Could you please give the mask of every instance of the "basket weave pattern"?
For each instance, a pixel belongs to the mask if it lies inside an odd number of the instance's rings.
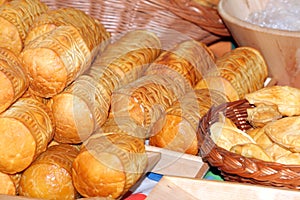
[[[227,29],[226,29],[217,12],[216,8],[199,4],[194,4],[192,8],[191,4],[186,4],[186,0],[111,0],[91,0],[87,1],[81,0],[41,0],[45,3],[52,9],[55,9],[65,7],[74,7],[84,11],[88,14],[99,20],[111,34],[113,37],[131,30],[140,29],[147,29],[157,34],[162,41],[163,46],[166,46],[167,42],[169,46],[173,46],[175,42],[170,44],[170,38],[174,38],[177,43],[190,38],[200,41],[206,44],[210,44],[221,39],[223,36],[228,35]],[[194,9],[193,13],[190,9]]]
[[[198,137],[200,154],[204,161],[208,162],[212,166],[217,167],[221,172],[225,180],[229,181],[249,183],[270,186],[274,186],[292,189],[300,189],[300,165],[288,165],[272,162],[267,162],[257,159],[245,157],[228,151],[216,145],[210,137],[210,133],[209,131],[210,125],[217,121],[218,112],[221,112],[235,123],[240,130],[247,130],[252,126],[246,121],[247,115],[247,108],[253,107],[245,99],[227,103],[216,107],[212,107],[206,115],[201,118],[197,134]]]

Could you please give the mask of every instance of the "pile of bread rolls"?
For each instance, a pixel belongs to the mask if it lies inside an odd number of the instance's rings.
[[[204,43],[192,40],[183,41],[170,49],[162,49],[160,39],[149,30],[137,30],[124,33],[112,42],[109,33],[101,23],[84,12],[74,8],[64,8],[52,10],[38,0],[10,0],[0,5],[0,83],[2,87],[0,91],[0,193],[45,199],[75,199],[81,197],[99,197],[114,199],[122,197],[141,177],[147,166],[147,157],[145,151],[145,143],[156,146],[195,155],[198,153],[196,131],[200,117],[206,113],[211,106],[244,97],[245,94],[262,88],[267,74],[265,63],[260,53],[251,48],[237,49],[218,59]]]

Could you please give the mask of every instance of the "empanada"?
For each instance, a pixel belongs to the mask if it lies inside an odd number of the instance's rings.
[[[255,107],[247,109],[247,121],[254,127],[262,127],[268,123],[276,120],[282,118],[282,116],[278,109],[276,105],[272,105],[260,104]]]
[[[291,117],[286,117],[273,122],[268,123],[265,127],[265,132],[269,137],[271,140],[280,145],[294,152],[300,152],[300,116],[295,116]]]
[[[232,147],[231,147],[230,151],[241,155],[246,157],[259,159],[265,161],[269,161],[267,162],[273,161],[272,157],[271,157],[266,153],[262,147],[257,144],[251,143],[247,143],[245,144],[241,144],[235,145]]]
[[[228,126],[225,124],[221,122],[215,122],[215,123],[211,125],[210,129],[211,139],[219,146],[229,151],[230,151],[231,147],[238,144],[252,143],[256,143],[248,134],[244,132],[237,128],[233,128],[232,126]]]
[[[274,86],[266,87],[254,92],[245,95],[245,98],[252,104],[256,105],[256,106],[260,104],[272,105],[276,105],[277,106],[279,111],[283,116],[287,116],[300,115],[300,89],[289,86],[282,86],[276,85]]]

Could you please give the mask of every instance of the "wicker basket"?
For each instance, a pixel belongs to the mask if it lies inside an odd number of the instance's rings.
[[[244,130],[251,128],[251,125],[246,121],[247,115],[247,108],[254,107],[244,99],[233,102],[226,103],[216,107],[212,107],[206,115],[201,118],[198,131],[199,147],[201,157],[212,166],[213,166],[219,169],[225,180],[229,181],[249,183],[270,186],[274,186],[293,189],[300,189],[300,165],[286,165],[273,162],[267,162],[257,159],[245,157],[228,151],[216,145],[210,137],[209,128],[211,124],[218,120],[218,113],[222,112],[226,116],[232,120],[237,125],[239,129]]]
[[[55,9],[65,7],[74,7],[82,10],[99,20],[106,28],[111,33],[113,37],[128,31],[136,29],[146,29],[156,33],[161,40],[163,47],[167,48],[174,45],[174,44],[190,38],[200,41],[206,44],[211,44],[229,35],[226,28],[223,23],[217,12],[216,6],[210,3],[213,0],[201,0],[203,3],[186,4],[187,0],[103,0],[40,0],[47,4],[51,9]],[[185,17],[189,14],[190,12],[190,17]]]

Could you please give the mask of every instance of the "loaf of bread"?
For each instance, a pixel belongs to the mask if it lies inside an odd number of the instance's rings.
[[[214,55],[210,49],[203,43],[192,40],[188,40],[178,44],[173,48],[169,50],[164,51],[150,66],[146,71],[144,75],[155,74],[162,74],[165,76],[170,76],[174,73],[179,74],[185,78],[187,87],[190,88],[195,86],[198,81],[202,79],[205,74],[207,73],[210,68],[215,67],[215,59]]]
[[[12,0],[8,1],[0,7],[0,46],[8,49],[18,55],[22,51],[25,39],[27,35],[28,31],[30,27],[33,23],[36,18],[47,11],[48,7],[43,3],[39,0]]]
[[[143,76],[135,81],[130,83],[127,85],[114,91],[112,95],[111,102],[111,113],[114,118],[120,118],[127,123],[135,123],[138,128],[137,133],[140,137],[142,134],[144,138],[148,138],[150,128],[169,107],[186,93],[186,87],[184,78],[180,75],[176,73],[176,76],[167,76],[163,74],[152,74]]]
[[[79,143],[85,140],[96,128],[101,126],[107,119],[111,99],[112,91],[121,86],[138,79],[151,62],[160,54],[160,42],[156,35],[148,31],[136,30],[127,33],[113,43],[108,45],[104,52],[96,58],[94,62],[88,71],[77,79],[61,93],[52,97],[50,105],[53,111],[56,127],[55,136],[55,140],[64,143]]]
[[[31,197],[45,199],[67,199],[71,200],[76,199],[77,193],[72,183],[72,179],[71,174],[72,163],[77,155],[78,155],[79,151],[76,147],[66,144],[57,144],[49,147],[46,151],[39,155],[35,161],[22,173],[19,185],[18,191],[21,196]]]
[[[51,112],[47,106],[37,100],[29,98],[20,98],[4,112],[0,116],[0,132],[1,136],[0,145],[0,171],[5,173],[12,174],[22,171],[30,165],[38,155],[46,150],[48,143],[53,139],[53,117]]]
[[[110,36],[100,23],[96,22],[93,18],[87,17],[84,12],[71,9],[64,9],[45,13],[47,14],[41,16],[42,20],[37,20],[37,25],[33,24],[32,34],[30,34],[30,38],[20,55],[24,67],[29,77],[30,83],[29,87],[31,88],[35,95],[47,98],[51,97],[59,93],[89,68],[93,60],[98,53],[99,49],[103,49],[107,41]],[[44,27],[52,27],[52,30],[44,31]],[[71,21],[77,19],[77,23],[71,24]],[[49,23],[47,15],[51,19]],[[59,13],[60,14],[55,15],[55,11]],[[53,24],[57,21],[58,25]],[[43,29],[42,32],[38,29]]]
[[[23,93],[27,90],[29,83],[29,82],[26,75],[24,71],[21,63],[18,57],[13,53],[10,50],[3,48],[0,47],[0,83],[1,87],[0,92],[0,113],[4,111],[5,110],[20,97],[24,94]]]
[[[104,197],[119,198],[124,194],[139,180],[147,165],[147,156],[145,152],[145,148],[144,141],[130,135],[114,133],[99,133],[97,132],[89,137],[83,144],[79,154],[75,159],[73,163],[72,172],[73,183],[78,192],[85,197]]]
[[[249,47],[239,47],[226,53],[222,56],[216,59],[216,68],[212,68],[207,75],[203,80],[199,81],[195,87],[196,89],[205,88],[213,89],[218,90],[226,94],[231,102],[245,97],[245,94],[253,92],[258,90],[262,88],[266,79],[268,75],[267,65],[263,57],[260,52],[253,48]]]
[[[227,97],[224,94],[214,90],[202,89],[194,90],[187,93],[180,99],[174,103],[166,110],[165,114],[160,116],[160,117],[154,124],[151,128],[149,141],[150,145],[173,150],[174,151],[182,152],[195,155],[198,153],[198,145],[196,133],[199,123],[199,119],[209,110],[211,106],[215,105],[215,106],[228,101]]]

